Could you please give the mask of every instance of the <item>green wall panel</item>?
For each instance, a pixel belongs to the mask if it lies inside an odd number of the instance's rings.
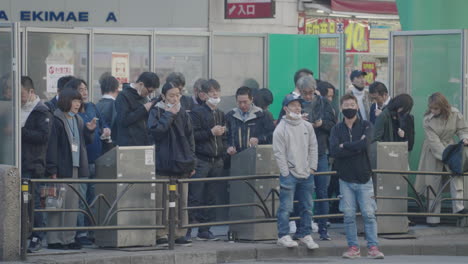
[[[468,0],[396,0],[401,25],[403,30],[426,30],[449,29],[463,29],[468,28],[468,19],[466,19],[466,11],[468,8]]]
[[[301,68],[307,68],[313,71],[315,78],[319,78],[318,73],[319,75],[319,40],[318,36],[308,35],[269,34],[269,39],[269,88],[272,92],[274,96],[274,103],[270,106],[270,110],[275,118],[277,118],[281,108],[282,101],[285,95],[291,92],[294,88],[293,76],[296,71]]]

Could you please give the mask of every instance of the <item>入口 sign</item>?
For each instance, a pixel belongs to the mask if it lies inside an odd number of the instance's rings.
[[[273,18],[274,14],[275,6],[273,0],[225,0],[225,19],[238,19],[261,18]]]

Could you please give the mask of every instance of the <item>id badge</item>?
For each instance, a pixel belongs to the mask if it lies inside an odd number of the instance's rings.
[[[78,145],[74,143],[70,146],[72,146],[72,152],[78,152]]]

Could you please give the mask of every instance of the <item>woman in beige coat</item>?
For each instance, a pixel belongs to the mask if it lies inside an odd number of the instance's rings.
[[[422,148],[419,165],[419,171],[448,171],[442,161],[442,153],[447,146],[454,143],[454,137],[456,136],[464,141],[465,145],[468,145],[468,127],[458,109],[451,107],[444,95],[440,93],[433,93],[428,100],[428,109],[425,115],[423,123],[425,138]],[[415,186],[418,192],[425,195],[427,186],[431,186],[437,194],[443,186],[443,176],[417,175]],[[461,176],[455,176],[450,184],[451,198],[463,198],[463,180]],[[453,201],[452,205],[454,213],[466,213],[462,201]],[[426,221],[431,226],[437,226],[440,222],[440,217],[428,217]],[[439,201],[435,206],[433,212],[440,213],[441,206]],[[430,208],[433,207],[434,198],[431,194]]]

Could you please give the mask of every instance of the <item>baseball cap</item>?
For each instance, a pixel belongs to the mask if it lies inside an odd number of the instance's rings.
[[[352,71],[352,72],[350,76],[350,78],[351,82],[354,78],[361,76],[363,76],[367,75],[367,73],[359,70],[356,70]]]
[[[294,96],[293,94],[288,94],[284,99],[282,105],[284,106],[282,107],[289,105],[289,103],[293,102],[294,101],[298,101],[302,104],[304,100],[302,98]]]

